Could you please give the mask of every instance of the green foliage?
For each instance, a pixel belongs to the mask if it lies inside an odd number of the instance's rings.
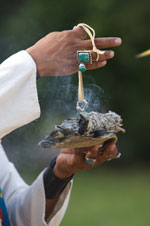
[[[141,171],[112,172],[103,171],[98,173],[93,170],[93,172],[85,172],[75,177],[75,179],[71,198],[68,210],[62,223],[61,226],[69,225],[74,226],[78,225],[81,226],[92,226],[90,225],[98,226],[102,225],[107,226],[142,226],[140,225],[148,226],[150,225],[149,210],[150,197],[149,194],[150,189],[149,172],[145,171]]]

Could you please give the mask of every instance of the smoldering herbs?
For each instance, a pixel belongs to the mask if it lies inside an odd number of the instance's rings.
[[[125,132],[125,130],[121,127],[123,126],[121,116],[117,114],[114,112],[109,111],[109,112],[104,114],[91,111],[93,112],[87,113],[83,113],[81,117],[83,117],[87,122],[87,126],[86,130],[84,134],[88,136],[88,135],[92,134],[96,131],[99,130],[103,130],[107,132],[112,132],[116,133],[120,131]]]
[[[84,112],[79,115],[78,117],[74,118],[70,118],[63,121],[61,125],[59,125],[55,126],[55,130],[49,135],[44,138],[39,144],[40,147],[46,149],[57,148],[72,147],[84,147],[99,144],[107,140],[112,139],[117,140],[117,138],[115,134],[119,132],[119,131],[124,132],[126,131],[121,127],[123,126],[121,116],[117,114],[114,112],[109,111],[109,112],[104,114],[92,111],[92,112],[88,113]]]

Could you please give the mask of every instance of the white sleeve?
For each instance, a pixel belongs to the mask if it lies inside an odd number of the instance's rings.
[[[69,200],[72,182],[68,183],[65,189],[60,196],[58,203],[56,205],[54,210],[48,223],[45,222],[45,195],[43,179],[43,171],[31,186],[27,185],[20,176],[12,163],[9,162],[1,145],[0,146],[0,185],[4,194],[4,196],[9,216],[10,222],[12,226],[58,226],[60,223],[65,213]]]
[[[21,51],[9,58],[0,65],[0,139],[14,130],[34,120],[40,116],[40,110],[37,93],[36,82],[36,67],[35,63],[30,55],[25,51]],[[25,183],[19,175],[12,163],[9,162],[0,144],[0,184],[5,197],[12,226],[44,226],[48,224],[44,221],[45,207],[45,195],[43,181],[43,173],[41,173],[35,182],[30,186]],[[61,195],[56,206],[52,216],[51,221],[49,221],[48,226],[58,226],[65,213],[69,199],[71,183],[70,182]]]
[[[1,64],[0,65],[0,139],[12,131],[34,120],[40,116],[40,109],[38,101],[37,91],[36,84],[36,67],[35,63],[30,55],[25,51],[20,51],[10,57]]]

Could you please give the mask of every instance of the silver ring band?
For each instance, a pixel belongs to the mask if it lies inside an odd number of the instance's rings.
[[[86,164],[90,165],[95,163],[96,161],[96,159],[88,158],[86,155],[85,158]]]

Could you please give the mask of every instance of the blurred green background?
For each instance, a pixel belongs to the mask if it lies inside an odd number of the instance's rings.
[[[135,56],[136,54],[150,48],[150,0],[128,0],[124,1],[114,0],[78,0],[74,1],[64,0],[14,0],[10,1],[6,0],[1,2],[0,13],[0,63],[14,53],[30,46],[49,32],[69,29],[81,22],[87,23],[95,29],[97,37],[102,37],[115,36],[121,37],[123,41],[122,46],[115,49],[115,58],[109,61],[105,68],[87,72],[84,74],[85,92],[90,105],[88,110],[94,110],[104,112],[111,110],[116,112],[121,115],[124,121],[125,134],[118,134],[118,148],[122,155],[121,159],[106,163],[102,166],[92,170],[76,175],[69,208],[61,226],[80,225],[93,226],[122,226],[126,225],[131,226],[150,226],[150,220],[149,210],[150,204],[150,152],[149,148],[150,108],[150,57],[136,60]],[[41,170],[46,167],[52,157],[58,154],[60,150],[55,150],[46,152],[38,148],[37,143],[47,134],[51,132],[56,124],[60,124],[67,116],[75,115],[75,106],[77,98],[77,75],[53,78],[43,78],[38,81],[38,87],[39,99],[42,113],[41,118],[26,126],[17,130],[4,138],[3,143],[10,160],[14,162],[18,170],[29,183],[33,181]]]

